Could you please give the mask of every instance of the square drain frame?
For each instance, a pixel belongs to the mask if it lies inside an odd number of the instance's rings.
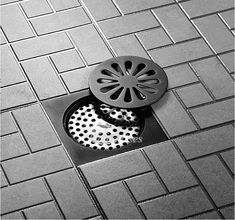
[[[167,136],[160,126],[157,121],[154,117],[151,112],[151,108],[149,107],[139,110],[144,117],[144,126],[140,137],[142,137],[142,143],[137,143],[139,142],[129,144],[118,149],[108,150],[95,150],[91,148],[84,146],[74,141],[69,135],[66,131],[64,124],[64,116],[68,108],[77,101],[83,98],[89,99],[91,95],[89,89],[81,91],[72,94],[43,101],[42,100],[42,104],[47,114],[60,138],[63,144],[67,150],[76,167],[83,164],[112,156],[147,146],[153,144],[161,142],[168,140]]]

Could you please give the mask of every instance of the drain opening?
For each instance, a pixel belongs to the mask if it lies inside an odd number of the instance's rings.
[[[124,109],[112,107],[106,104],[101,103],[93,101],[89,103],[84,103],[78,106],[74,107],[67,121],[67,129],[70,136],[78,143],[86,147],[103,150],[111,150],[120,148],[125,146],[136,141],[139,136],[141,129],[141,123],[136,112],[129,109]]]

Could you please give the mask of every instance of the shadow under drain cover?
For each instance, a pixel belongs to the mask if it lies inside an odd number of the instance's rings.
[[[127,109],[122,109],[111,107],[105,104],[97,104],[94,102],[80,106],[73,111],[68,121],[68,131],[72,138],[77,142],[81,144],[86,147],[103,150],[110,150],[122,147],[129,144],[139,135],[140,131],[140,123],[136,113],[131,110]]]

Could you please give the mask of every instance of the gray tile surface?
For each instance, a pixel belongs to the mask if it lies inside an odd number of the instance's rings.
[[[0,31],[0,48],[3,53],[2,59],[1,126],[3,164],[0,168],[1,177],[2,219],[39,219],[82,219],[130,218],[167,219],[181,218],[188,219],[232,219],[234,215],[233,199],[233,168],[234,150],[233,129],[234,109],[233,105],[234,61],[233,41],[234,35],[234,2],[230,0],[67,0],[0,0],[2,20]],[[161,100],[153,105],[154,114],[171,140],[167,143],[145,147],[148,157],[140,151],[133,151],[77,167],[72,164],[47,115],[40,106],[41,100],[58,98],[88,88],[88,79],[90,74],[99,63],[114,56],[130,54],[150,58],[165,69],[169,81],[168,92]]]

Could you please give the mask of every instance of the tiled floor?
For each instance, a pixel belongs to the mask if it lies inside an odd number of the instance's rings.
[[[234,66],[234,19],[234,0],[0,0],[2,17],[0,30],[2,63],[1,67],[2,77],[2,117],[1,172],[2,201],[1,210],[3,219],[116,219],[135,219],[139,218],[162,219],[190,218],[195,219],[233,219],[234,211],[233,183],[234,179],[233,100]],[[149,58],[165,68],[169,81],[169,90],[161,100],[152,106],[155,116],[169,137],[169,141],[78,167],[74,166],[42,106],[41,101],[68,94],[88,88],[87,80],[90,73],[97,64],[109,58],[122,55],[135,55]]]

